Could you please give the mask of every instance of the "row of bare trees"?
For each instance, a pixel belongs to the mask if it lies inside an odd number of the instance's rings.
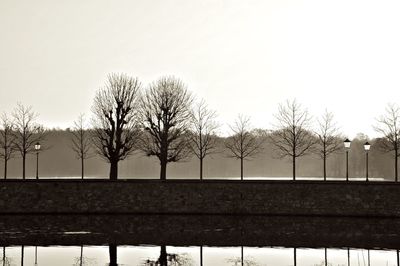
[[[27,156],[35,151],[35,144],[44,140],[46,135],[45,129],[36,121],[38,116],[32,109],[32,107],[27,107],[19,103],[10,116],[4,113],[0,119],[1,124],[0,137],[0,158],[2,158],[4,163],[4,178],[7,178],[7,165],[9,160],[15,156],[15,154],[19,154],[22,160],[22,178],[26,179],[26,162]]]
[[[276,121],[272,131],[256,130],[252,128],[249,117],[240,115],[230,127],[232,134],[223,141],[223,148],[219,143],[222,139],[218,134],[217,114],[202,100],[198,101],[188,90],[185,84],[175,77],[162,77],[144,88],[138,79],[124,74],[110,74],[104,86],[97,91],[92,108],[93,117],[88,122],[82,114],[75,122],[71,135],[71,146],[81,164],[81,177],[84,177],[85,160],[93,156],[95,152],[110,164],[109,179],[118,179],[118,163],[137,151],[141,151],[147,156],[154,156],[160,161],[160,180],[166,180],[168,163],[182,161],[193,155],[199,159],[199,179],[203,179],[203,167],[205,158],[214,153],[225,151],[227,155],[240,161],[241,180],[244,176],[244,161],[252,159],[262,151],[264,142],[267,138],[272,142],[277,157],[291,159],[293,179],[296,179],[297,159],[308,154],[317,154],[322,160],[323,176],[326,180],[327,161],[329,156],[342,149],[343,136],[339,130],[332,113],[326,111],[317,121],[317,128],[313,129],[313,119],[306,109],[295,100],[281,104],[275,116]],[[0,133],[0,156],[4,161],[4,176],[7,177],[7,163],[17,151],[22,159],[22,177],[25,178],[25,168],[26,156],[34,151],[34,144],[43,140],[46,132],[36,121],[37,115],[31,108],[19,104],[10,117],[3,115],[1,120],[2,126]],[[381,150],[394,153],[394,165],[396,182],[398,175],[397,165],[399,156],[400,116],[399,106],[389,104],[385,114],[378,119],[375,130],[383,136],[375,142]]]

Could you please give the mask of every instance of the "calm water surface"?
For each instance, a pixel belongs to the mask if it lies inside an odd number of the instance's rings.
[[[194,246],[186,247],[166,246],[168,265],[201,265],[214,266],[242,265],[242,257],[244,266],[285,266],[294,265],[294,249],[281,247],[198,247]],[[52,266],[57,265],[61,266],[80,265],[110,265],[109,246],[49,246],[43,247],[23,246],[12,246],[1,249],[2,265],[35,265]],[[349,254],[347,249],[326,249],[327,264],[325,264],[325,248],[316,249],[296,248],[296,265],[301,266],[331,265],[336,266],[348,265],[348,253],[350,257],[350,265],[363,266],[371,265],[376,266],[397,266],[397,250],[376,250],[350,249]],[[160,255],[160,246],[118,246],[117,251],[117,265],[135,266],[144,265],[157,265]]]

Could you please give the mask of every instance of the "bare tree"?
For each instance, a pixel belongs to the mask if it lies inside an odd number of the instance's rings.
[[[84,179],[84,161],[92,156],[91,152],[90,154],[91,148],[91,144],[90,132],[86,125],[85,118],[82,113],[74,123],[74,126],[71,132],[71,149],[75,152],[77,159],[79,159],[81,163],[81,178]]]
[[[204,100],[202,100],[196,104],[191,116],[191,132],[189,133],[190,143],[190,147],[194,155],[199,159],[200,165],[200,179],[203,180],[203,162],[206,156],[216,152],[217,142],[216,132],[218,125],[215,120],[217,115],[215,111],[209,110]]]
[[[388,104],[386,108],[386,113],[377,119],[377,125],[374,126],[375,131],[384,136],[383,138],[378,140],[378,146],[382,151],[387,152],[393,152],[394,158],[394,165],[395,181],[398,182],[398,158],[400,155],[399,148],[400,150],[400,109],[398,105],[392,104]]]
[[[13,265],[12,260],[10,257],[6,256],[6,248],[7,247],[3,246],[2,259],[2,266],[11,266]]]
[[[309,129],[311,122],[311,118],[306,109],[303,109],[301,105],[295,100],[292,101],[288,101],[284,104],[279,105],[278,113],[275,116],[277,122],[276,127],[277,129],[270,135],[272,142],[278,153],[280,158],[288,157],[292,159],[292,166],[293,180],[296,180],[296,158],[309,154],[314,146],[316,139],[311,133]]]
[[[234,124],[230,126],[230,128],[233,134],[225,140],[225,146],[229,152],[229,156],[240,160],[241,174],[241,181],[244,177],[244,160],[249,160],[261,151],[263,140],[263,138],[255,133],[252,129],[250,122],[250,118],[242,115],[239,115]]]
[[[15,144],[14,146],[15,138],[15,127],[13,121],[11,121],[5,113],[1,115],[1,120],[0,139],[0,156],[4,161],[4,179],[8,178],[7,177],[7,165],[9,160],[13,157],[15,151]]]
[[[191,94],[180,80],[173,77],[163,77],[151,84],[143,96],[141,102],[141,116],[142,126],[144,130],[140,147],[147,156],[156,156],[160,162],[160,179],[165,181],[166,177],[167,164],[171,162],[178,162],[188,157],[190,153],[189,142],[187,135],[190,125],[191,114],[190,109],[193,99]]]
[[[26,156],[31,153],[34,153],[35,151],[34,147],[36,143],[43,141],[45,138],[45,131],[43,127],[36,122],[37,114],[33,111],[31,106],[27,107],[19,103],[14,110],[13,115],[15,126],[15,134],[16,134],[14,143],[17,150],[20,154],[22,158],[22,178],[25,179],[26,177]]]
[[[93,143],[98,154],[106,160],[110,165],[110,171],[109,175],[110,179],[114,180],[118,179],[118,165],[119,161],[124,160],[135,151],[138,134],[137,109],[137,101],[141,85],[137,78],[133,78],[123,74],[110,74],[104,87],[97,91],[92,109],[94,115],[93,122]]]
[[[334,117],[332,113],[331,113],[326,110],[322,117],[318,121],[318,128],[316,134],[318,138],[317,143],[318,147],[316,151],[323,161],[323,175],[325,181],[326,179],[326,161],[329,156],[342,148],[342,142],[339,136],[339,130],[334,121]]]

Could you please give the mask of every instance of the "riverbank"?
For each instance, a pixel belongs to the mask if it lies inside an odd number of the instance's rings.
[[[398,205],[400,197],[400,184],[391,182],[295,181],[267,181],[209,180],[205,181],[193,180],[120,180],[114,181],[102,180],[0,180],[0,214],[171,214],[218,215],[273,215],[326,216],[381,217],[400,218],[400,209]]]

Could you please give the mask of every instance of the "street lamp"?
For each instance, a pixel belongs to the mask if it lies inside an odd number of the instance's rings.
[[[370,149],[371,146],[369,142],[367,142],[364,144],[364,148],[366,152],[366,181],[369,181],[368,176],[368,153]]]
[[[39,153],[41,146],[39,142],[37,142],[34,147],[36,151],[36,179],[39,179],[38,171],[39,157]]]
[[[346,181],[349,181],[348,170],[348,153],[350,148],[351,142],[347,137],[346,140],[344,142],[344,146],[346,150]]]

